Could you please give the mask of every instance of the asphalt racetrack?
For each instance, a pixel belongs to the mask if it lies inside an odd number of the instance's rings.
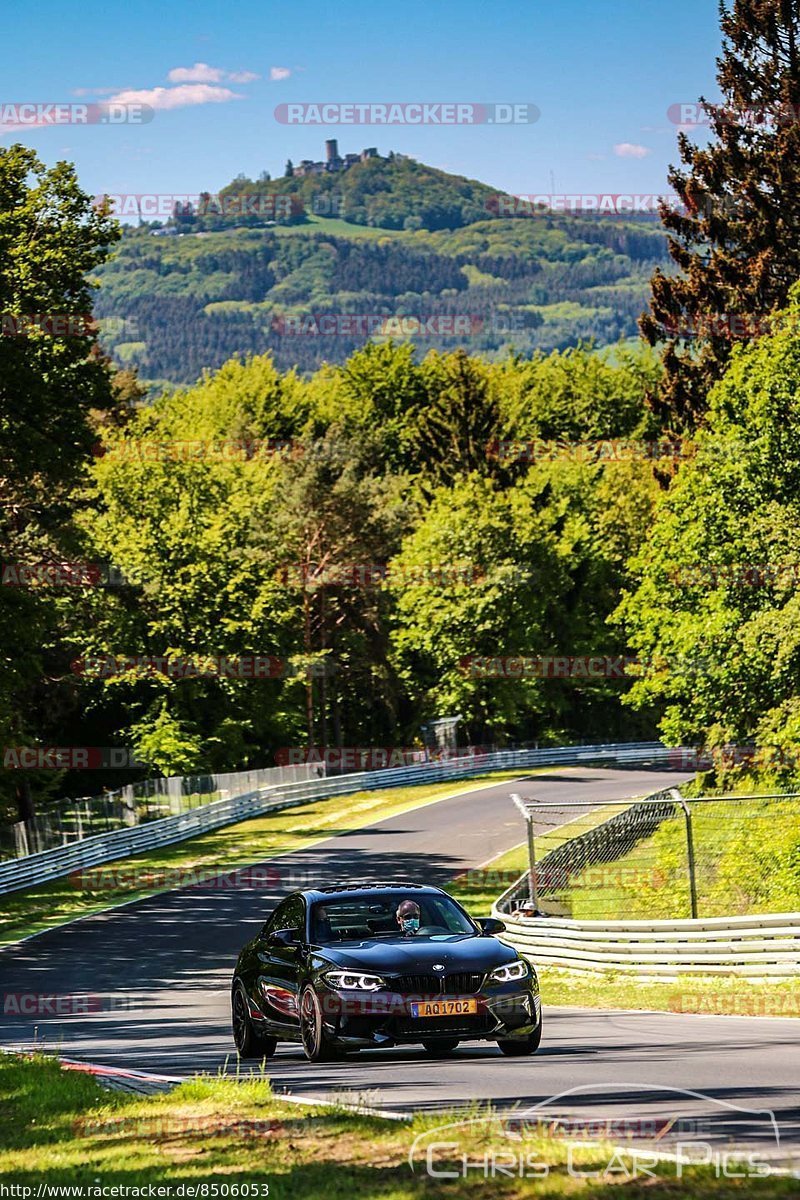
[[[229,1022],[229,984],[239,948],[253,935],[278,898],[295,887],[349,878],[412,878],[441,884],[524,840],[524,826],[509,797],[512,792],[550,802],[601,802],[643,794],[678,782],[679,776],[662,770],[572,768],[484,786],[273,860],[267,885],[215,889],[195,887],[158,895],[45,933],[0,953],[0,990],[5,996],[89,994],[97,1011],[65,1016],[3,1013],[0,1045],[21,1048],[39,1042],[77,1060],[179,1076],[236,1069]],[[275,1091],[324,1099],[334,1095],[389,1110],[456,1108],[478,1098],[536,1113],[589,1120],[660,1121],[678,1114],[696,1122],[694,1136],[719,1145],[732,1140],[800,1152],[800,1024],[799,1020],[546,1007],[543,1045],[533,1058],[504,1058],[492,1043],[463,1044],[450,1059],[433,1060],[420,1048],[368,1051],[331,1064],[310,1065],[298,1046],[282,1046],[266,1068]],[[576,814],[565,807],[564,821]]]

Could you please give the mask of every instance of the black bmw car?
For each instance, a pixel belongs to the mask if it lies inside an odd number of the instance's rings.
[[[232,1020],[234,1043],[241,1057],[270,1057],[279,1041],[301,1042],[309,1061],[320,1061],[360,1049],[419,1043],[432,1055],[447,1055],[463,1040],[494,1040],[505,1055],[530,1055],[539,1047],[542,1025],[538,982],[534,969],[513,949],[492,936],[503,931],[503,922],[487,917],[476,924],[453,898],[434,886],[360,882],[294,892],[280,903],[259,933],[241,950],[232,982]]]

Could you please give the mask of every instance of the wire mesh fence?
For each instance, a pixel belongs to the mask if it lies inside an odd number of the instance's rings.
[[[800,911],[800,794],[789,794],[685,798],[674,788],[635,802],[595,808],[577,802],[555,806],[528,801],[524,805],[529,824],[529,872],[509,893],[503,906],[509,911],[531,911],[578,920],[666,920]]]
[[[95,796],[64,800],[50,806],[31,820],[0,827],[0,861],[16,858],[67,845],[93,835],[127,828],[183,813],[232,795],[257,791],[261,788],[319,778],[325,774],[324,766],[319,764],[301,764],[237,772],[148,779]]]

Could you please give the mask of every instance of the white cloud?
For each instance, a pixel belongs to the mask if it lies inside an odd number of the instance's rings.
[[[199,84],[183,84],[172,88],[160,87],[149,89],[131,89],[119,92],[112,99],[111,103],[128,104],[142,104],[158,110],[166,110],[189,106],[195,106],[210,103],[223,103],[243,97],[227,88],[198,83]]]
[[[640,159],[645,157],[652,153],[651,149],[638,144],[623,142],[614,145],[614,153],[619,157]]]
[[[71,94],[77,97],[112,95],[120,90],[119,87],[81,87],[72,89]]]
[[[197,61],[192,67],[172,67],[167,76],[169,82],[180,86],[169,88],[160,86],[150,89],[125,89],[106,87],[80,87],[72,89],[72,94],[77,97],[98,96],[110,96],[114,102],[146,103],[155,108],[164,109],[244,98],[226,88],[215,86],[222,83],[247,84],[259,79],[261,75],[247,70],[229,71]],[[284,68],[273,68],[277,70],[290,74],[289,70]],[[211,85],[206,87],[185,85]]]
[[[177,83],[220,83],[226,74],[222,69],[213,67],[205,63],[197,62],[191,67],[177,67],[170,70],[167,77],[170,82]]]
[[[280,81],[289,77],[292,73],[290,68],[279,66],[274,66],[270,68],[270,81]]]

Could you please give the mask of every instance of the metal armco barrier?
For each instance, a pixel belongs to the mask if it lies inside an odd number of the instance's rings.
[[[315,778],[242,792],[183,813],[120,830],[94,835],[64,846],[0,863],[0,894],[18,890],[151,849],[172,844],[222,826],[317,799],[369,790],[461,779],[498,770],[544,766],[590,764],[605,765],[681,765],[683,751],[665,747],[659,742],[582,746],[571,746],[488,753],[401,768],[393,768],[326,778]]]
[[[523,918],[503,912],[498,901],[492,914],[504,921],[508,930],[501,938],[537,965],[543,964],[590,972],[627,972],[643,977],[675,978],[686,975],[735,975],[752,978],[787,978],[800,976],[800,913],[674,921],[580,922],[558,918]]]

